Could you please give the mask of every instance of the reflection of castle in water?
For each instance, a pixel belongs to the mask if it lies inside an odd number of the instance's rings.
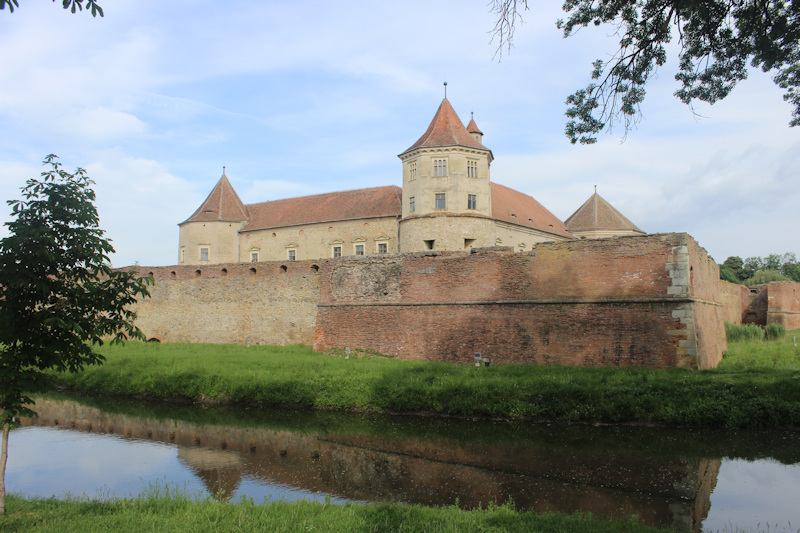
[[[637,515],[647,524],[699,531],[708,511],[720,464],[720,459],[685,459],[674,456],[652,458],[628,449],[609,452],[608,448],[580,451],[520,443],[492,445],[409,438],[392,438],[317,432],[306,433],[269,429],[207,425],[112,415],[71,401],[36,400],[37,419],[24,421],[24,425],[63,426],[80,430],[177,444],[179,460],[191,468],[203,481],[209,492],[227,499],[236,491],[244,476],[351,499],[395,501],[433,505],[452,505],[457,499],[464,508],[513,499],[518,509],[567,512],[584,511],[601,517]]]

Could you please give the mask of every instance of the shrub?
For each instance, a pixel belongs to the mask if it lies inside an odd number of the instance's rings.
[[[764,337],[764,331],[760,326],[753,324],[734,325],[726,322],[725,325],[726,335],[728,342],[755,341],[761,341]]]
[[[779,324],[768,324],[764,330],[765,340],[775,340],[783,338],[786,336],[786,329],[783,325]]]
[[[778,270],[772,269],[767,270],[760,270],[754,273],[754,276],[744,281],[744,284],[748,286],[758,285],[776,281],[790,281],[790,279],[782,274]]]

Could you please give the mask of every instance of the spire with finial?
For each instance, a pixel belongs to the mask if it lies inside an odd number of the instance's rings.
[[[445,81],[443,82],[444,90],[444,97],[446,100],[447,96],[447,87],[448,83]]]

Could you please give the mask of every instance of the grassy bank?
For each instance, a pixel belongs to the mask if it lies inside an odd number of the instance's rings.
[[[308,347],[256,347],[184,344],[152,344],[130,343],[123,347],[103,347],[108,362],[75,375],[56,375],[57,384],[92,394],[134,395],[195,401],[268,405],[299,405],[330,409],[396,412],[428,412],[454,415],[581,422],[620,423],[651,423],[729,427],[800,427],[800,352],[791,342],[796,330],[777,342],[733,342],[718,369],[708,371],[555,367],[508,365],[478,368],[445,363],[402,361],[387,358],[313,354]]]
[[[104,502],[85,500],[58,501],[54,500],[23,500],[10,495],[7,500],[7,514],[0,518],[0,531],[27,531],[68,533],[117,532],[136,532],[275,531],[305,532],[310,531],[351,532],[418,531],[459,532],[485,531],[554,532],[647,532],[668,531],[644,526],[634,519],[616,520],[600,520],[584,515],[566,515],[550,513],[517,512],[506,505],[483,510],[463,511],[454,507],[437,508],[404,504],[336,505],[304,501],[291,502],[274,502],[258,505],[248,501],[231,504],[220,503],[210,499],[194,502],[179,493],[155,491],[139,498]]]

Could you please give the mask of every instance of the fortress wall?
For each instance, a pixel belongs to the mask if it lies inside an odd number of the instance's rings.
[[[759,292],[750,295],[750,299],[747,305],[743,319],[743,323],[748,324],[755,324],[763,326],[767,325],[768,308],[769,304],[768,299],[768,285],[762,285],[752,287]]]
[[[718,265],[707,254],[692,238],[687,236],[687,245],[689,268],[689,293],[695,301],[693,305],[694,309],[695,353],[697,357],[697,364],[699,368],[715,368],[722,359],[722,355],[727,349],[727,339],[724,327],[724,304],[722,300],[722,291]]]
[[[140,300],[134,308],[138,315],[136,322],[148,338],[154,337],[165,342],[245,343],[279,345],[312,343],[319,298],[319,284],[318,261],[289,261],[195,266],[137,267],[140,274],[154,276],[155,284],[150,287],[151,298]]]
[[[741,324],[745,323],[745,319],[749,305],[753,298],[752,294],[746,286],[728,282],[723,280],[720,284],[720,301],[723,306],[723,320],[731,324]]]
[[[774,282],[767,285],[765,289],[767,293],[768,308],[766,324],[780,324],[790,330],[800,328],[800,283],[792,282]]]
[[[700,367],[716,366],[725,344],[719,299],[717,267],[687,234],[663,234],[594,241],[587,240],[539,244],[529,253],[515,253],[507,249],[486,249],[471,253],[434,253],[329,262],[321,265],[320,307],[315,338],[315,350],[347,346],[371,349],[402,358],[471,362],[476,350],[500,363],[512,362],[545,364],[674,366],[687,357],[697,356]]]
[[[139,267],[140,274],[154,276],[151,297],[136,304],[137,324],[147,335],[165,342],[188,342],[274,344],[313,343],[317,351],[340,347],[366,348],[401,358],[473,363],[476,351],[498,363],[519,363],[671,367],[685,360],[706,369],[715,366],[726,346],[722,319],[726,312],[721,303],[732,299],[718,281],[718,268],[690,236],[682,233],[539,244],[530,253],[515,253],[509,248],[488,248],[466,252],[432,252],[300,261],[245,263],[199,266]]]

